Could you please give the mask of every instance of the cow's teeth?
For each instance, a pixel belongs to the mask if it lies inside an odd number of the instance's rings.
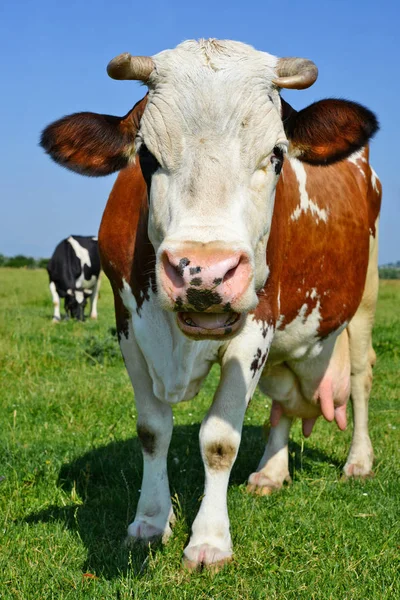
[[[187,325],[189,326],[196,327],[196,326],[195,322],[191,319],[189,318],[185,318],[184,320]]]
[[[227,326],[231,325],[235,323],[237,319],[237,316],[238,315],[234,314],[226,321],[225,326]]]

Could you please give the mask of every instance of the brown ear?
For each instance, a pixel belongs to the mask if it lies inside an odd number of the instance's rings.
[[[46,127],[41,135],[40,144],[53,160],[62,166],[81,174],[91,176],[102,176],[110,174],[126,167],[134,154],[134,141],[147,100],[147,96],[134,106],[132,110],[124,117],[118,117],[87,112],[78,113],[64,117]]]
[[[290,142],[289,154],[305,162],[318,165],[329,164],[345,158],[363,147],[380,128],[376,117],[370,110],[355,102],[335,99],[327,99],[315,103],[298,112],[293,109],[289,104],[282,100],[282,117],[286,134]]]

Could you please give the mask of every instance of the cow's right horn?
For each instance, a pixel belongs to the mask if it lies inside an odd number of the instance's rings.
[[[133,56],[128,53],[123,53],[111,60],[107,67],[107,72],[110,77],[117,80],[139,80],[146,83],[154,68],[154,63],[151,57],[145,56]]]

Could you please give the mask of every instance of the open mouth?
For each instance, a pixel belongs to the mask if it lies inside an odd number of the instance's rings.
[[[182,332],[191,337],[202,338],[217,338],[235,335],[243,325],[246,315],[233,312],[225,313],[180,312],[178,311],[177,316],[178,325]]]

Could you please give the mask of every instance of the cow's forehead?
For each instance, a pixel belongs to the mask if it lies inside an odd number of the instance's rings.
[[[273,83],[277,58],[267,53],[257,51],[248,45],[233,41],[201,40],[184,42],[174,49],[165,51],[153,57],[155,68],[149,80],[149,100],[142,120],[141,131],[146,142],[163,162],[174,162],[173,158],[188,150],[187,144],[194,145],[205,139],[216,144],[230,138],[240,138],[252,145],[254,133],[262,131],[264,138],[270,137],[272,146],[277,142],[285,139],[279,114],[280,106],[279,94]]]
[[[277,57],[265,52],[258,51],[251,46],[243,43],[229,40],[222,40],[209,39],[200,41],[191,40],[183,42],[174,49],[161,52],[153,57],[156,67],[150,81],[172,76],[176,73],[184,73],[195,74],[197,70],[207,69],[216,72],[226,71],[225,72],[241,74],[250,77],[264,76],[269,81],[276,77],[275,70],[278,61]]]

